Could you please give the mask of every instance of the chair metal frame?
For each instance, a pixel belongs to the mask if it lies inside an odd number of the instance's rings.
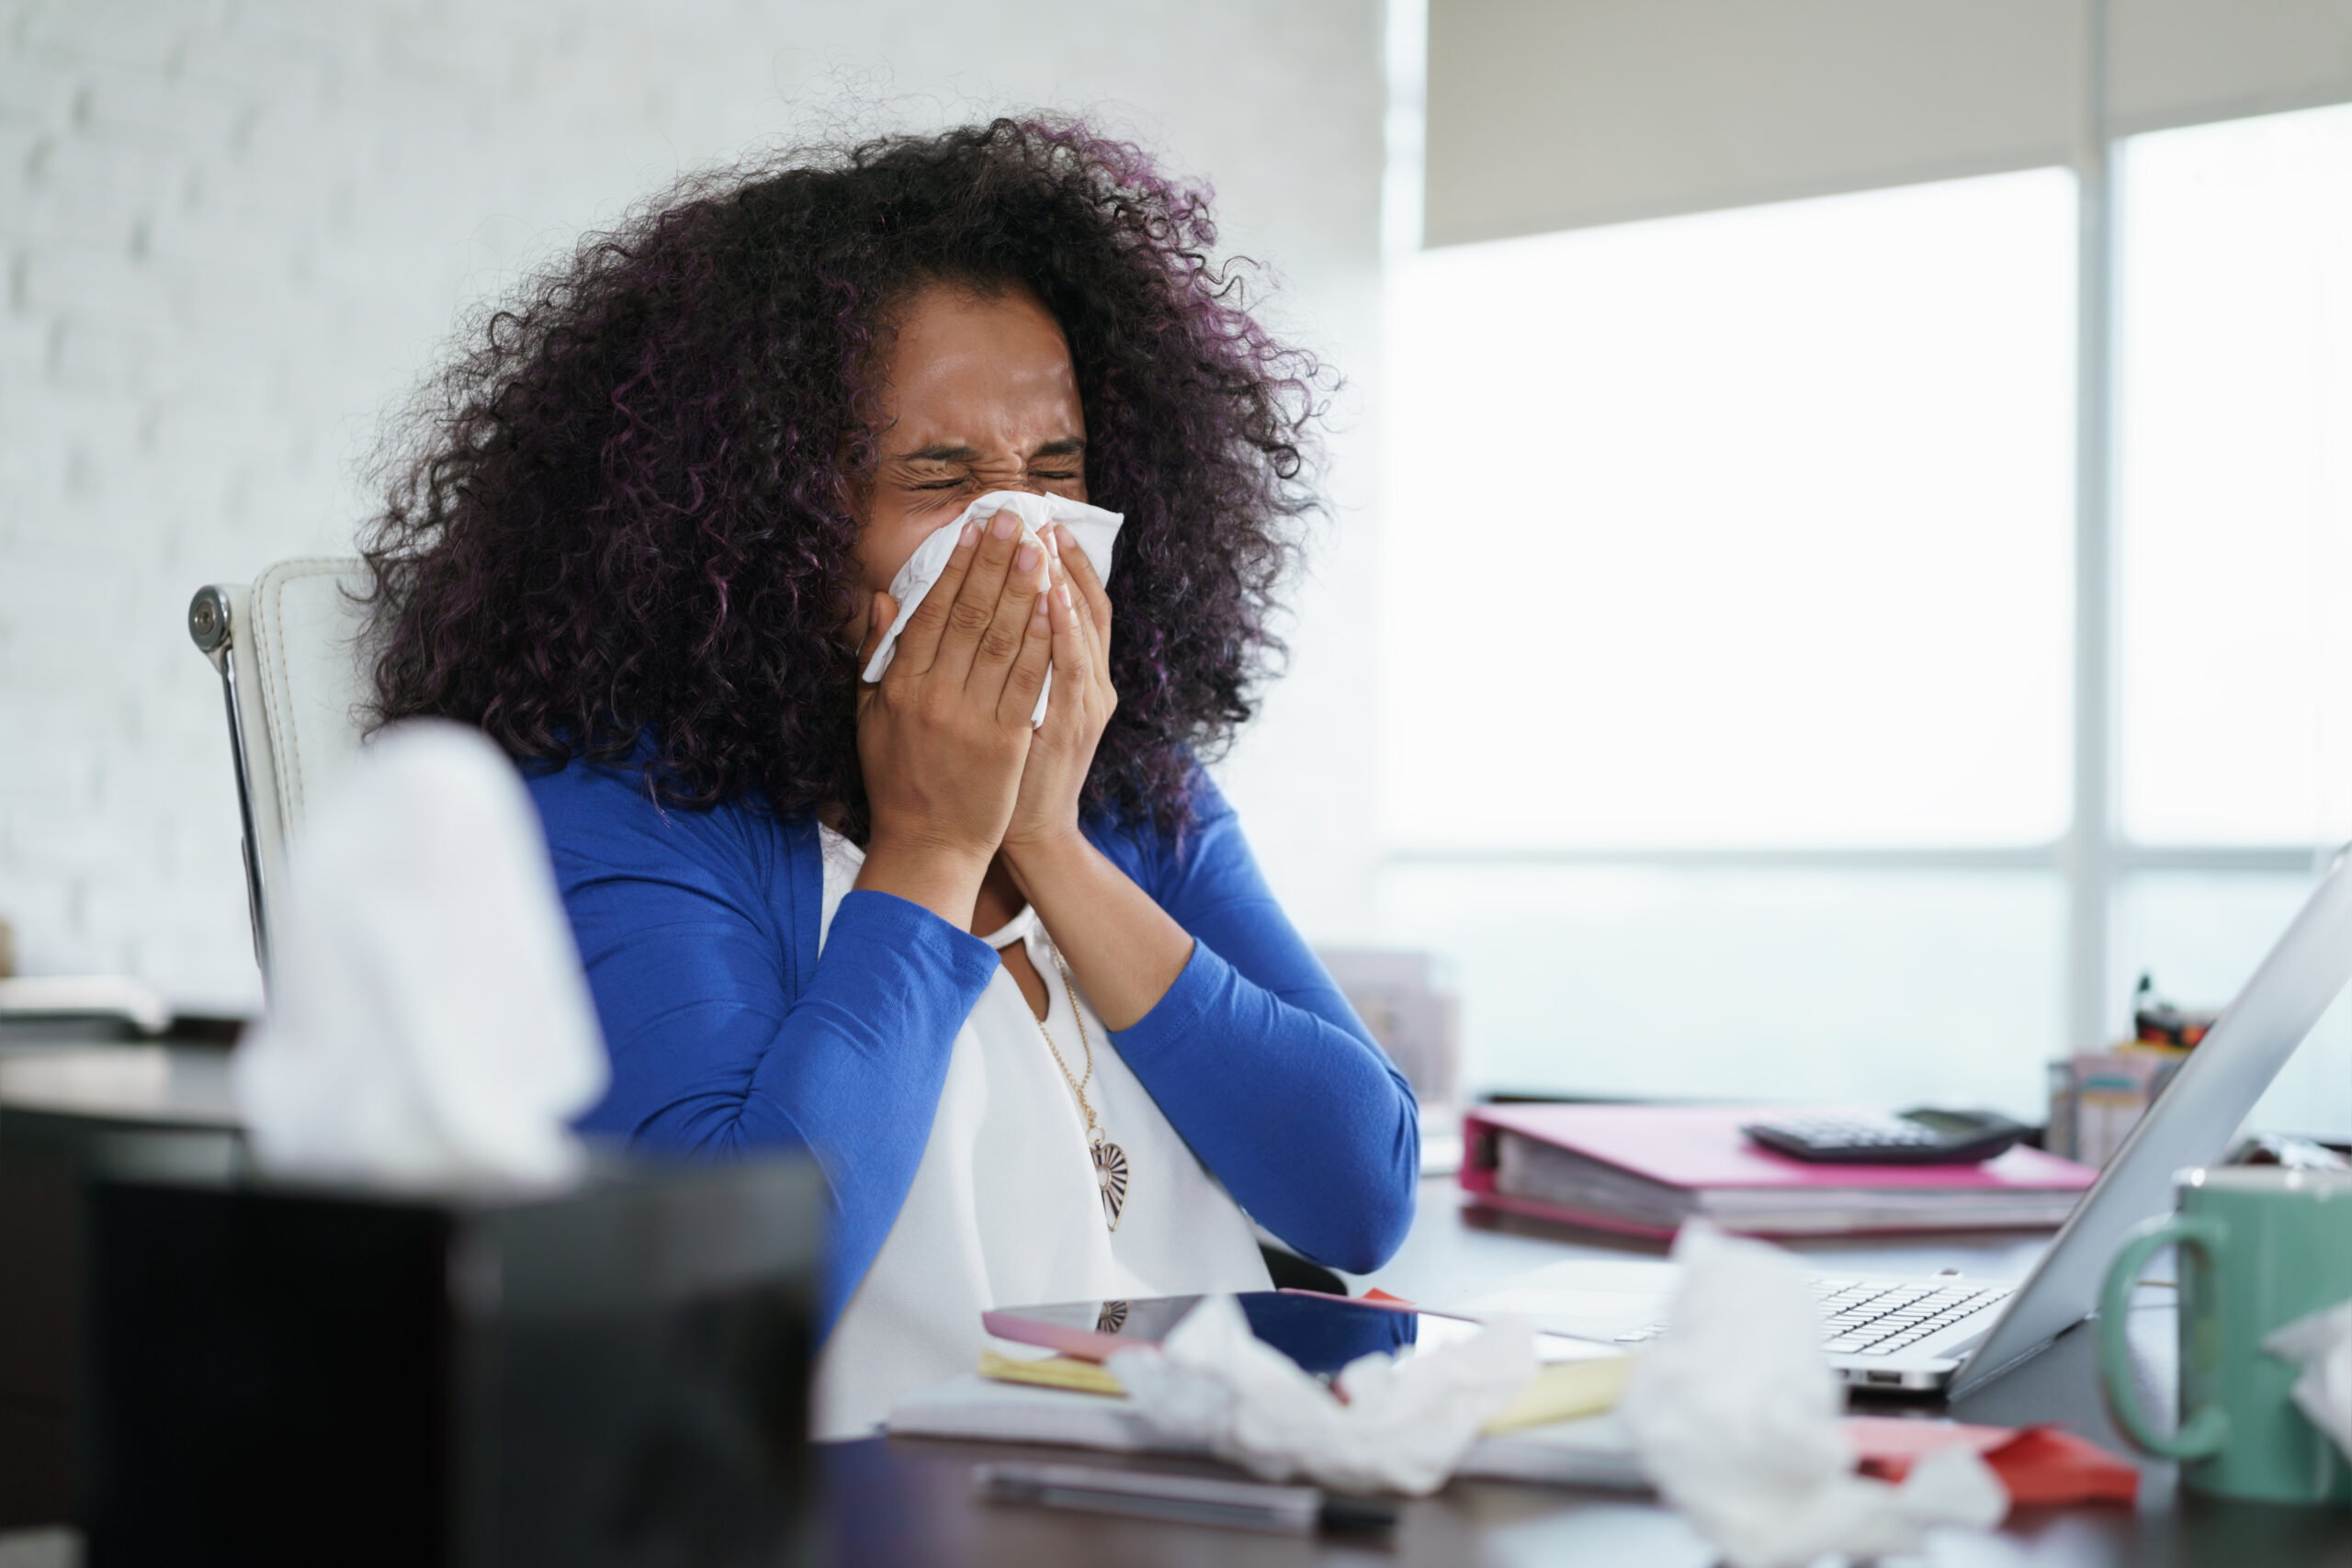
[[[216,583],[198,590],[187,613],[190,638],[220,674],[230,738],[242,831],[241,842],[255,956],[266,987],[269,973],[268,914],[260,865],[254,811],[254,770],[245,738],[235,645],[243,591]]]

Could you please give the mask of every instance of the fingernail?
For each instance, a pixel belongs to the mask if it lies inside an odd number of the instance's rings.
[[[1003,540],[1012,538],[1018,528],[1019,519],[1016,513],[1008,511],[997,513],[991,522],[990,530],[995,539]]]
[[[1024,541],[1015,555],[1015,570],[1025,573],[1035,570],[1041,558],[1040,549],[1035,542]]]
[[[978,537],[978,528],[975,523],[967,521],[964,525],[959,534],[957,547],[962,548],[971,547]]]
[[[1065,529],[1061,525],[1055,525],[1046,536],[1053,554],[1058,560],[1061,551],[1061,542]]]
[[[1034,614],[1040,618],[1049,615],[1050,600],[1048,595],[1042,593],[1036,597],[1034,605]]]
[[[1065,582],[1057,588],[1056,592],[1063,604],[1066,608],[1072,607],[1071,591],[1069,585]]]

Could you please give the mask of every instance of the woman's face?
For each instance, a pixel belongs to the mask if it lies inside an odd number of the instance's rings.
[[[884,589],[923,538],[955,518],[974,498],[994,490],[1022,490],[1086,501],[1084,421],[1068,344],[1055,319],[1027,292],[1010,288],[991,297],[950,284],[924,288],[903,310],[881,369],[877,458],[873,475],[857,488],[860,533],[855,551],[862,592],[855,627],[864,628],[866,597]]]

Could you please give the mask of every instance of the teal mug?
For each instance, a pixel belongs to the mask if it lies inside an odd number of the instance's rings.
[[[2098,1329],[2100,1369],[2109,1406],[2129,1438],[2152,1454],[2182,1461],[2182,1483],[2200,1494],[2274,1502],[2352,1504],[2352,1464],[2294,1405],[2289,1393],[2301,1369],[2264,1350],[2262,1341],[2273,1329],[2352,1297],[2352,1173],[2291,1170],[2272,1167],[2233,1167],[2183,1172],[2177,1179],[2177,1214],[2146,1222],[2131,1235],[2106,1274]],[[2138,1403],[2124,1326],[2132,1287],[2153,1253],[2167,1246],[2178,1247],[2179,1427],[2173,1436],[2155,1431]]]

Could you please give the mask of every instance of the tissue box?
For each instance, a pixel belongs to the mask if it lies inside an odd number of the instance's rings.
[[[711,1167],[603,1167],[576,1190],[544,1200],[435,1199],[307,1188],[99,1179],[88,1199],[82,1511],[91,1568],[133,1563],[565,1564],[786,1563],[807,1560],[812,1540],[804,1472],[810,1324],[822,1218],[820,1179],[804,1162]]]

